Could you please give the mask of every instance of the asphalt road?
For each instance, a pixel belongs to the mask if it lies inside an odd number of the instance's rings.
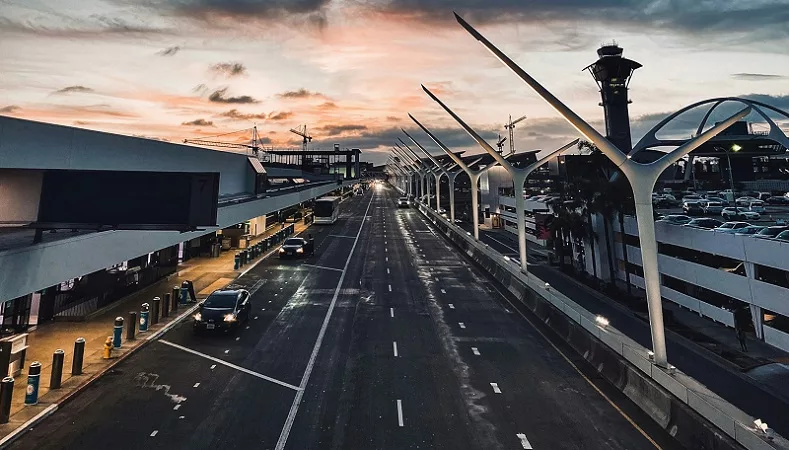
[[[316,237],[316,257],[297,261],[264,260],[234,283],[252,291],[253,319],[235,334],[194,336],[188,320],[130,357],[10,447],[16,449],[181,449],[523,449],[632,449],[673,448],[674,441],[561,343],[547,340],[548,331],[532,325],[529,315],[514,308],[491,281],[465,259],[414,210],[395,208],[396,193],[387,187],[344,202],[338,223],[309,229]]]

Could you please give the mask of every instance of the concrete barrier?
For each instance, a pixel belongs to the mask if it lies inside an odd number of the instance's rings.
[[[420,203],[417,208],[457,247],[494,278],[587,361],[608,381],[621,391],[687,449],[735,449],[744,447],[750,450],[789,449],[789,441],[773,433],[770,439],[753,425],[754,419],[679,370],[668,370],[654,365],[648,357],[648,350],[613,327],[597,324],[595,314],[583,308],[533,275],[521,273],[519,265],[503,257],[483,243],[475,241],[471,235]]]

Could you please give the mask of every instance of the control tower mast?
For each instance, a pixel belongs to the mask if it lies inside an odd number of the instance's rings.
[[[632,150],[632,146],[628,108],[628,86],[634,70],[643,66],[639,63],[622,57],[623,49],[615,43],[608,45],[604,45],[597,50],[599,60],[583,69],[589,71],[599,86],[602,98],[601,105],[604,109],[607,138],[623,152],[628,153]]]

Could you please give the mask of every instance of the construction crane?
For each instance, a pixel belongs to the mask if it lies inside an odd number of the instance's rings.
[[[256,126],[252,127],[252,138],[249,144],[238,142],[217,141],[204,138],[198,139],[184,139],[183,142],[198,145],[226,148],[232,148],[247,149],[251,150],[253,154],[257,155],[262,147],[260,141]],[[249,129],[244,129],[212,136],[207,136],[207,138],[213,138],[249,131]]]
[[[498,136],[497,144],[496,144],[498,148],[498,152],[501,154],[503,151],[504,142],[507,140],[507,137],[502,138],[500,134]]]
[[[514,131],[515,125],[526,118],[526,116],[522,116],[514,121],[513,122],[512,117],[510,114],[508,123],[504,127],[509,130],[510,154],[515,154],[514,137]]]
[[[295,129],[290,129],[290,133],[291,132],[302,137],[303,139],[302,148],[303,152],[307,150],[307,145],[313,138],[307,134],[307,124],[299,126]]]

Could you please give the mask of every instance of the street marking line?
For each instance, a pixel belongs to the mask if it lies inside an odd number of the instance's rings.
[[[344,238],[355,239],[356,237],[357,236],[341,235],[330,234],[329,237]]]
[[[477,347],[471,347],[472,353],[477,356],[480,356],[480,353]]]
[[[458,324],[461,329],[465,329],[466,327],[465,323],[463,322],[459,322]]]
[[[626,420],[647,440],[658,450],[662,450],[662,447],[656,442],[618,406],[579,369],[546,335],[510,301],[510,299],[500,292],[497,288],[493,287],[495,291],[517,311],[519,315],[531,325],[538,333],[576,372],[606,401]]]
[[[390,308],[390,317],[392,317],[393,319],[394,315],[394,308]]]
[[[286,444],[302,399],[308,382],[320,349],[333,312],[335,308],[349,265],[353,256],[370,210],[375,195],[373,194],[362,219],[361,224],[355,238],[354,242],[347,258],[341,275],[336,288],[315,343],[309,360],[288,415],[274,450],[283,450]]]
[[[334,271],[340,272],[344,271],[341,269],[332,267],[317,265],[310,264],[304,263],[302,266],[314,268],[319,269]]]
[[[150,437],[154,437],[158,434],[158,430],[154,430],[150,435]]]
[[[488,234],[484,235],[488,238],[501,245],[508,249],[513,251],[518,256],[520,256],[519,250],[512,247],[494,238]]]
[[[451,309],[455,309],[455,308],[454,304],[450,303],[449,305],[448,303],[449,308]]]
[[[238,341],[240,340],[240,337],[236,337],[235,340]]]
[[[216,364],[214,364],[210,366],[211,371],[212,370],[216,368]]]
[[[523,449],[528,450],[532,450],[533,448],[526,436],[525,434],[521,433],[515,435],[520,439]]]
[[[227,349],[223,352],[226,354],[229,354],[229,351],[231,350]]]
[[[398,349],[396,341],[393,341],[393,353],[395,357],[398,357]]]
[[[402,400],[398,398],[396,402],[397,406],[398,427],[403,427],[404,425],[403,413],[402,406]]]
[[[388,252],[388,250],[385,246],[385,250],[384,248],[385,252]]]
[[[388,286],[389,293],[390,292],[392,292],[392,287],[390,283]]]
[[[198,382],[194,384],[193,387],[194,388],[195,388],[199,387],[200,383]]]
[[[441,289],[441,293],[444,294],[446,294],[446,291],[443,289]]]
[[[389,260],[388,259],[388,255],[385,259],[387,263]]]
[[[173,410],[177,410],[180,409],[181,405],[180,403],[178,404],[176,404],[173,408]]]
[[[499,394],[502,392],[497,383],[490,383],[490,384],[493,389],[494,393]]]
[[[435,281],[438,282],[439,280],[439,278],[437,277],[435,277]]]
[[[204,358],[225,366],[235,369],[239,371],[291,389],[301,393],[302,389],[290,384],[242,367],[211,356],[174,343],[160,338],[158,342]],[[227,353],[230,350],[226,350]]]
[[[387,270],[387,274],[390,274],[390,269],[389,268],[385,269]]]

